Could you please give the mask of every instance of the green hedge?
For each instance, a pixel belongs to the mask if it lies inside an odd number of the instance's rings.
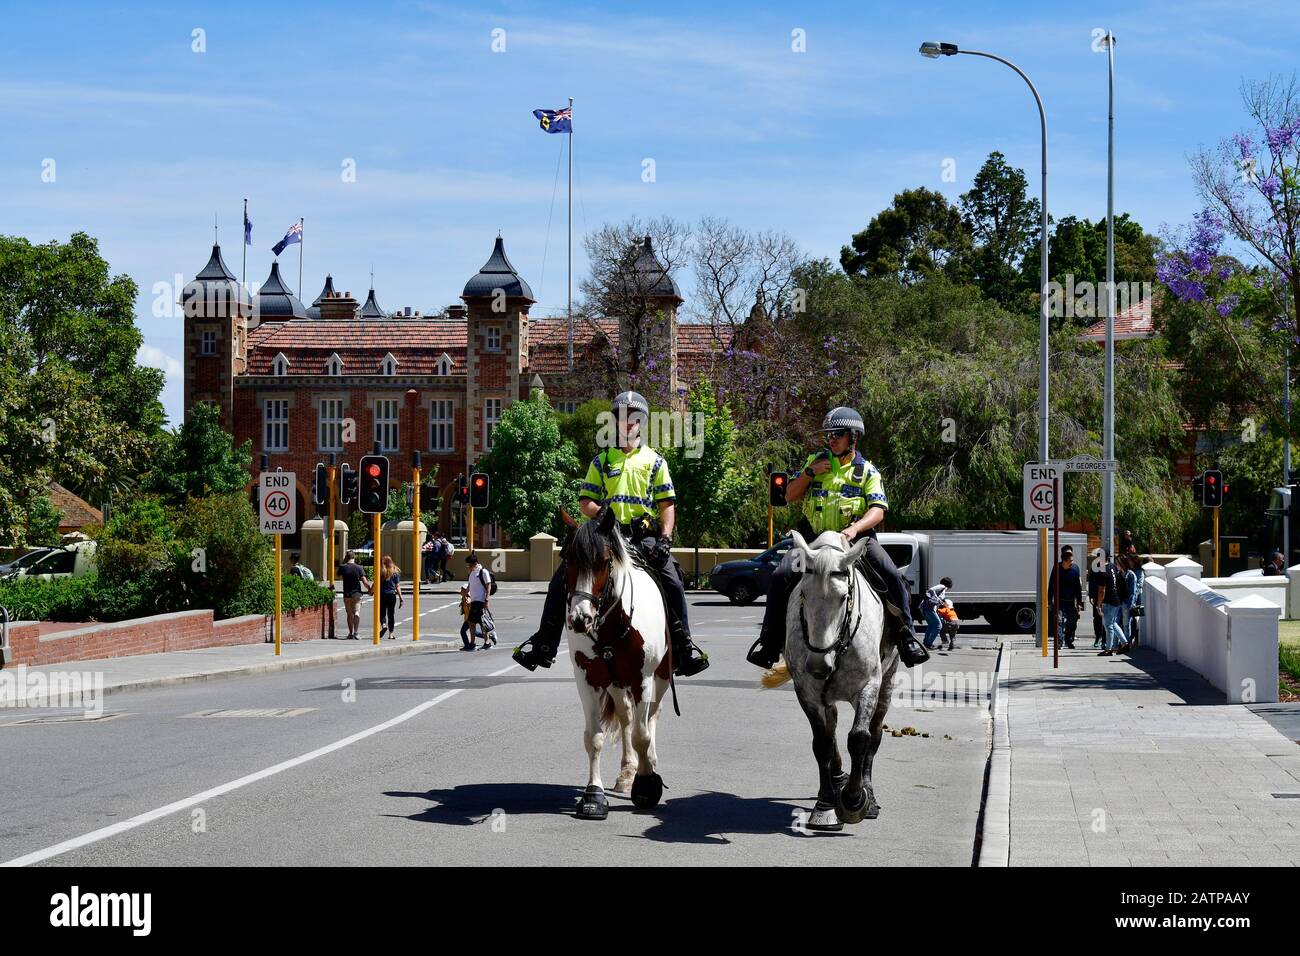
[[[52,581],[19,580],[0,584],[0,604],[8,609],[12,620],[89,621],[110,622],[196,608],[205,606],[182,591],[159,589],[157,584],[148,580],[110,584],[92,574],[81,577],[56,579]],[[249,614],[271,614],[274,608],[273,568],[267,561],[245,582],[234,597],[213,610],[216,620]],[[319,606],[331,602],[331,593],[327,587],[287,575],[282,578],[282,608],[285,613],[302,608]]]

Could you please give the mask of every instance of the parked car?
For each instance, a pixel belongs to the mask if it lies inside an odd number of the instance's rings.
[[[723,562],[714,566],[709,575],[709,586],[716,591],[727,596],[731,603],[746,606],[767,593],[772,573],[792,545],[792,538],[785,538],[770,549],[754,557]]]
[[[52,580],[56,578],[80,577],[94,569],[97,546],[95,541],[81,541],[52,550],[37,561],[17,571],[15,578],[20,579]]]
[[[0,565],[0,579],[6,579],[12,577],[16,577],[19,570],[29,567],[56,549],[52,548],[41,547],[33,550],[12,561]]]

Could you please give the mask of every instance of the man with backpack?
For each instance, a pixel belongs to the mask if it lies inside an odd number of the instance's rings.
[[[1099,586],[1098,600],[1101,606],[1106,644],[1098,656],[1110,656],[1117,651],[1124,652],[1128,650],[1129,644],[1121,626],[1121,612],[1128,598],[1127,585],[1124,572],[1110,556],[1109,552],[1102,551],[1106,562]]]
[[[490,616],[486,618],[489,597],[497,593],[498,585],[487,570],[480,565],[476,554],[471,552],[466,559],[468,571],[466,587],[461,592],[469,601],[468,612],[460,632],[463,644],[462,650],[471,651],[476,650],[474,629],[477,625],[483,632],[484,639],[483,648],[487,649],[497,642],[493,630],[488,624]]]

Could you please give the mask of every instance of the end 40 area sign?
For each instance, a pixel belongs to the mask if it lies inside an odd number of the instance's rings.
[[[259,481],[260,493],[259,516],[260,532],[267,534],[291,534],[296,531],[296,491],[295,474],[291,472],[277,471],[261,473]]]
[[[1025,527],[1029,529],[1051,528],[1059,525],[1064,508],[1060,465],[1055,464],[1027,463],[1024,467],[1023,498]]]

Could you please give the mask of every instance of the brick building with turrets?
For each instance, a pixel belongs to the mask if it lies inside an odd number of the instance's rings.
[[[315,465],[333,455],[353,466],[376,445],[391,459],[394,486],[410,480],[414,450],[420,450],[426,483],[436,488],[441,502],[439,525],[453,535],[460,535],[460,509],[451,506],[457,475],[468,473],[491,444],[492,429],[511,402],[527,397],[537,377],[557,410],[570,411],[591,398],[608,398],[620,375],[593,375],[593,370],[616,368],[621,343],[654,341],[671,395],[681,395],[691,382],[710,374],[726,346],[726,332],[678,322],[681,291],[655,256],[648,237],[635,252],[635,278],[642,285],[636,319],[574,320],[572,368],[568,360],[568,319],[530,318],[533,291],[509,261],[500,236],[486,262],[465,284],[458,304],[435,316],[406,309],[389,314],[379,306],[373,286],[360,307],[349,291],[338,292],[332,275],[309,308],[285,285],[276,262],[255,295],[241,287],[214,244],[209,261],[182,292],[186,415],[198,401],[219,405],[221,424],[240,443],[252,441],[254,469],[264,453],[272,466],[297,473],[300,520],[310,514],[310,482]],[[497,528],[489,525],[476,529],[477,545],[499,544]]]

